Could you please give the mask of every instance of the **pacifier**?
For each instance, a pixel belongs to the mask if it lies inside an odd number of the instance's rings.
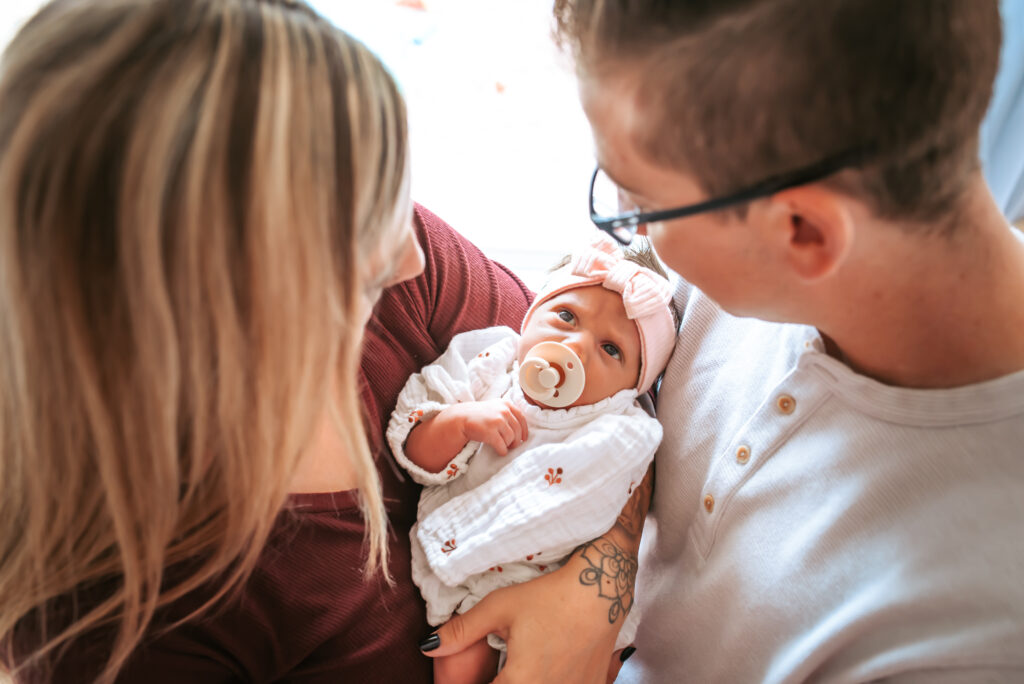
[[[581,361],[574,351],[566,345],[551,341],[545,341],[534,346],[527,352],[519,371],[519,382],[524,394],[536,401],[552,408],[562,408],[575,402],[581,396],[585,382],[585,372]]]

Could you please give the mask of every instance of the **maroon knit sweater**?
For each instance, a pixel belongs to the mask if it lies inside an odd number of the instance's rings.
[[[225,608],[146,642],[137,650],[120,676],[120,681],[153,683],[274,682],[352,682],[413,684],[432,681],[431,662],[418,651],[417,641],[429,632],[422,600],[410,577],[409,531],[415,517],[419,486],[398,475],[382,435],[400,391],[409,376],[438,357],[456,333],[493,325],[508,325],[517,329],[533,295],[510,271],[493,262],[433,214],[417,206],[414,220],[427,260],[422,276],[386,290],[368,326],[362,363],[361,384],[368,429],[381,476],[392,532],[389,538],[390,569],[396,585],[390,588],[377,578],[365,581],[362,570],[365,559],[362,522],[353,492],[292,495],[253,574],[239,598]],[[106,649],[104,637],[96,635],[77,641],[55,667],[52,682],[89,682]],[[158,624],[166,624],[198,605],[199,595],[173,605],[159,616]],[[30,673],[23,680],[36,681]]]

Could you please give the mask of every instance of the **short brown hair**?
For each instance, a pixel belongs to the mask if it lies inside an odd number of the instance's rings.
[[[649,269],[668,281],[668,275],[660,260],[645,237],[635,237],[632,243],[627,247],[623,248],[623,258],[640,266]],[[566,254],[547,272],[553,273],[565,267],[572,261],[573,254]]]
[[[723,194],[768,177],[865,146],[876,151],[856,172],[847,172],[830,182],[866,202],[883,218],[932,223],[948,222],[971,174],[977,169],[977,132],[988,102],[998,63],[1000,24],[997,0],[635,0],[555,0],[556,38],[574,55],[579,73],[588,75],[645,73],[636,90],[638,108],[650,123],[637,133],[638,146],[652,161],[693,174],[710,194]]]

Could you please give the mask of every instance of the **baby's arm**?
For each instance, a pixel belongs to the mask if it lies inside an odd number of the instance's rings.
[[[503,457],[511,449],[525,441],[528,435],[527,422],[522,412],[511,402],[503,399],[493,399],[484,401],[458,403],[445,408],[432,417],[416,425],[409,434],[404,449],[406,457],[411,461],[428,472],[437,473],[445,469],[448,465],[470,441],[481,442],[490,446]]]
[[[525,437],[525,421],[513,414],[509,419],[504,403],[486,410],[480,408],[501,395],[508,383],[508,370],[515,358],[517,335],[510,328],[490,328],[457,335],[442,356],[410,377],[400,393],[386,432],[386,438],[397,461],[416,482],[425,485],[439,485],[461,476],[469,460],[478,449],[486,430],[481,430],[481,424],[488,421],[521,422],[523,427],[509,432],[502,448],[515,438]],[[498,438],[487,436],[492,442]]]

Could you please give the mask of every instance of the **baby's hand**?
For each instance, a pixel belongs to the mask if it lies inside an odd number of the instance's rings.
[[[501,399],[455,404],[444,411],[458,421],[466,441],[479,441],[492,447],[500,455],[505,456],[510,449],[520,445],[527,439],[528,433],[527,422],[523,412],[511,402]]]

